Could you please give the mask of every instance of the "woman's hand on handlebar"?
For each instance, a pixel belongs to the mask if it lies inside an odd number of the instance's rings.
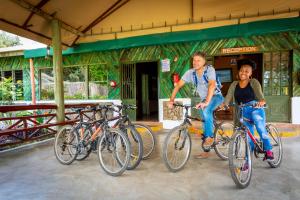
[[[223,103],[220,105],[219,106],[217,109],[218,111],[221,110],[227,110],[229,108]]]
[[[266,101],[265,100],[261,100],[257,102],[255,106],[256,107],[260,108],[265,106],[266,105]]]

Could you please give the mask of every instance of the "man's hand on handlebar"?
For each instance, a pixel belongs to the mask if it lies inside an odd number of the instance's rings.
[[[202,102],[198,103],[195,107],[197,109],[203,109],[208,106],[208,103],[206,102]]]
[[[173,109],[174,107],[173,103],[174,105],[174,101],[169,101],[168,103],[168,107],[169,109]]]

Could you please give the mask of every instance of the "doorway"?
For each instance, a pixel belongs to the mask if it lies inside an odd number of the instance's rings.
[[[140,63],[136,63],[136,99],[137,109],[136,118],[137,120],[150,121],[158,121],[158,62],[142,62]]]

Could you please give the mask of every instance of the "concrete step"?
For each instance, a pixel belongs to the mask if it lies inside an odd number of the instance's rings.
[[[300,136],[300,125],[293,124],[289,123],[280,123],[274,122],[276,123],[269,122],[272,124],[278,129],[281,135],[281,137],[293,137]],[[199,135],[203,134],[203,132],[202,123],[198,122],[192,122],[192,127],[189,129],[190,133]],[[163,129],[162,124],[160,123],[151,123],[147,124],[146,122],[147,125],[151,127],[154,132],[166,132],[170,130],[168,129]],[[145,122],[140,122],[143,123]],[[231,122],[230,120],[229,122]]]

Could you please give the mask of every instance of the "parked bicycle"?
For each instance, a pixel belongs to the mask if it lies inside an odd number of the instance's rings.
[[[90,153],[91,148],[93,143],[97,142],[97,152],[99,160],[100,165],[105,172],[110,175],[114,176],[118,176],[122,174],[126,169],[129,163],[131,154],[130,143],[127,136],[120,130],[115,128],[110,128],[105,114],[104,118],[90,122],[85,122],[81,119],[79,123],[72,126],[65,126],[60,129],[55,138],[54,149],[56,157],[60,163],[65,164],[71,164],[75,160],[78,155],[85,154],[80,158],[82,159],[86,158]],[[105,113],[110,109],[106,106],[99,106],[98,110],[105,110]],[[95,131],[93,131],[92,127],[95,127]]]
[[[129,141],[131,149],[131,153],[129,165],[127,167],[128,171],[134,169],[138,166],[141,161],[143,157],[143,142],[141,137],[134,126],[131,122],[127,113],[127,110],[132,109],[136,109],[136,105],[110,105],[109,108],[112,111],[118,113],[118,115],[114,117],[109,118],[109,122],[117,121],[112,124],[113,129],[114,128],[118,127],[122,132],[124,132]],[[124,110],[124,115],[122,114],[122,110]]]
[[[262,139],[252,135],[249,129],[245,124],[245,121],[249,123],[253,124],[253,122],[243,116],[243,109],[248,106],[251,106],[255,108],[255,105],[244,104],[239,106],[239,116],[240,126],[236,128],[229,146],[229,167],[232,178],[238,188],[246,188],[250,184],[252,173],[253,156],[252,152],[253,152],[255,157],[265,161],[265,155],[266,153],[263,148],[263,143]],[[266,127],[273,149],[274,160],[266,162],[271,166],[269,167],[275,168],[279,167],[282,161],[282,155],[283,151],[282,146],[280,134],[275,126],[271,124],[266,124]],[[254,148],[251,152],[250,144],[250,140],[254,143]]]
[[[155,148],[156,142],[156,140],[154,134],[152,130],[149,126],[139,123],[133,123],[130,119],[128,114],[128,110],[132,109],[136,109],[136,106],[134,105],[127,105],[123,104],[119,105],[113,104],[112,106],[116,107],[118,109],[114,111],[120,114],[114,119],[118,118],[119,120],[115,125],[115,126],[119,124],[120,123],[126,124],[129,126],[134,126],[134,127],[139,134],[141,135],[143,143],[143,154],[142,159],[145,160],[150,158]]]
[[[172,104],[176,107],[181,107],[185,109],[185,113],[183,123],[176,127],[170,130],[164,142],[163,149],[163,159],[166,166],[171,172],[176,172],[182,169],[186,164],[190,156],[192,143],[189,131],[189,127],[192,126],[191,120],[202,121],[202,119],[191,117],[187,112],[193,107],[189,105]],[[233,124],[228,122],[218,122],[214,119],[214,141],[211,147],[205,147],[202,145],[205,151],[209,151],[210,149],[214,149],[217,155],[222,159],[226,160],[228,157],[228,147],[230,140],[230,136],[234,129]]]

